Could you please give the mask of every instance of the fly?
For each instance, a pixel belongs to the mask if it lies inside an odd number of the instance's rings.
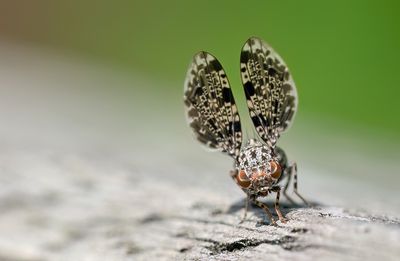
[[[304,203],[308,205],[307,201],[297,192],[297,167],[296,163],[289,164],[284,150],[276,145],[280,135],[288,129],[296,113],[298,100],[296,87],[287,67],[283,60],[267,43],[256,37],[252,37],[247,40],[242,48],[240,58],[240,71],[250,117],[257,133],[258,137],[249,139],[243,142],[242,128],[238,111],[227,76],[220,62],[211,54],[203,51],[196,54],[188,70],[184,88],[184,102],[187,109],[187,118],[197,140],[209,148],[226,153],[234,159],[234,169],[230,172],[233,179],[237,184],[247,195],[246,208],[245,214],[242,220],[246,218],[248,203],[252,202],[264,210],[273,224],[276,222],[267,204],[258,200],[271,194],[275,193],[275,210],[280,221],[287,222],[279,207],[280,191],[293,203],[292,199],[286,193],[292,177],[294,181],[294,192]],[[283,187],[279,185],[284,178],[286,181]]]

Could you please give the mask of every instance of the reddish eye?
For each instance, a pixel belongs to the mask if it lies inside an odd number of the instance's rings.
[[[281,175],[282,170],[280,164],[275,161],[272,161],[270,162],[271,166],[271,177],[275,179],[279,179],[279,178]]]
[[[236,181],[239,186],[243,188],[247,188],[250,187],[251,183],[250,179],[247,176],[244,170],[240,170],[239,174],[236,177]]]

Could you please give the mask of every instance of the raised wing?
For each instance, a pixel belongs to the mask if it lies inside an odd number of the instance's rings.
[[[240,58],[241,66],[241,77],[245,92],[250,116],[259,135],[267,144],[274,146],[278,137],[288,128],[294,117],[297,107],[297,93],[295,85],[286,65],[281,57],[268,45],[259,38],[252,37],[248,39],[242,49]]]
[[[187,117],[190,125],[197,139],[208,147],[212,149],[223,151],[236,158],[239,153],[242,140],[241,128],[239,115],[226,74],[218,60],[213,56],[206,52],[198,52],[194,57],[187,74],[184,89],[184,101],[187,108]]]

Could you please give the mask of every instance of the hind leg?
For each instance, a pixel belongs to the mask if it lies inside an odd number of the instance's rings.
[[[304,204],[310,207],[310,205],[298,191],[298,186],[297,169],[297,164],[295,163],[293,163],[291,167],[291,172],[290,176],[293,176],[294,180],[294,193],[302,200]]]
[[[289,186],[291,180],[292,174],[291,172],[287,174],[287,180],[283,190],[283,194],[285,197],[291,204],[296,205],[296,204],[292,198],[287,194],[287,190]]]

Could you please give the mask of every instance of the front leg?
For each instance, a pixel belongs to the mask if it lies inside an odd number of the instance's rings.
[[[251,198],[252,202],[265,211],[268,216],[270,220],[272,225],[276,225],[276,222],[272,215],[272,214],[269,209],[267,205],[264,203],[259,201],[254,198]]]
[[[287,221],[287,220],[283,215],[281,212],[280,208],[280,204],[279,203],[281,187],[277,186],[273,186],[271,190],[272,192],[276,192],[275,210],[279,218],[279,219],[282,223],[286,223]]]

